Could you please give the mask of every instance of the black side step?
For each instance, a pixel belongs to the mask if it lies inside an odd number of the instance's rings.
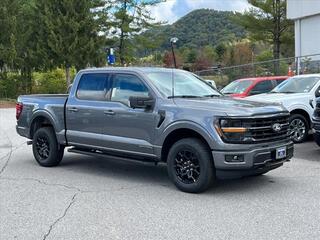
[[[148,162],[156,164],[160,161],[155,158],[132,158],[131,156],[125,157],[116,155],[98,150],[92,149],[81,149],[73,147],[68,149],[68,152],[81,154],[90,156],[95,157],[101,157],[118,160],[125,161],[145,162]]]

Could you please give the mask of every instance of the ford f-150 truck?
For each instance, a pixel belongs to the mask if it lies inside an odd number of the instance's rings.
[[[166,163],[169,177],[180,190],[187,192],[200,192],[206,190],[216,178],[231,178],[263,174],[282,165],[293,156],[293,144],[288,133],[289,117],[288,111],[281,104],[261,103],[245,100],[237,100],[224,96],[209,84],[190,73],[182,70],[157,68],[104,68],[81,70],[76,76],[69,95],[39,95],[19,96],[16,109],[17,133],[31,140],[34,157],[41,166],[49,167],[58,165],[63,157],[65,147],[69,147],[69,152],[99,156],[111,155],[116,159],[126,159]]]

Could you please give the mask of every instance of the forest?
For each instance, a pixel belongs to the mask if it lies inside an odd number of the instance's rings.
[[[64,93],[77,71],[83,68],[108,66],[106,60],[108,49],[113,48],[115,52],[117,66],[150,66],[173,67],[173,62],[170,43],[170,38],[175,37],[179,39],[175,46],[176,56],[178,67],[190,70],[195,72],[214,67],[223,67],[294,56],[293,23],[285,18],[286,4],[284,0],[267,0],[261,1],[249,0],[253,7],[242,13],[204,9],[199,9],[189,13],[172,24],[155,21],[149,8],[165,0],[9,0],[2,0],[0,6],[0,98],[16,98],[19,94],[42,93]],[[277,65],[267,74],[276,74],[285,66]],[[226,83],[232,80],[235,76],[231,74],[223,77]],[[263,69],[255,74],[262,74],[267,71]]]

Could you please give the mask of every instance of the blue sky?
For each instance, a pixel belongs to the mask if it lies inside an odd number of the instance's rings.
[[[157,20],[166,21],[169,23],[172,23],[181,17],[192,11],[196,9],[205,8],[213,9],[218,10],[222,10],[237,11],[242,12],[250,6],[246,0],[167,0],[167,1],[159,4],[151,9],[152,16]]]

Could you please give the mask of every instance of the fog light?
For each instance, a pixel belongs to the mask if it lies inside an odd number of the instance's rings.
[[[244,162],[244,155],[225,155],[225,161],[228,162]]]

